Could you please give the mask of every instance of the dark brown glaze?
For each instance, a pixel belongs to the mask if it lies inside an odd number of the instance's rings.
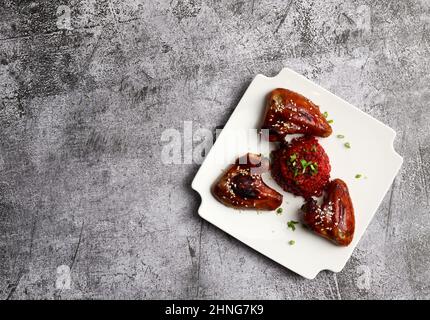
[[[322,206],[318,206],[315,200],[311,198],[302,206],[303,216],[304,223],[312,230],[323,237],[328,239],[341,246],[346,246],[350,244],[353,238],[355,226],[354,210],[347,186],[341,179],[335,179],[328,184]]]
[[[283,88],[279,88],[270,92],[267,100],[265,117],[262,129],[269,129],[269,141],[273,142],[278,141],[283,141],[287,134],[305,134],[323,137],[329,136],[332,132],[332,128],[320,111],[318,106],[311,101],[300,94]]]
[[[213,187],[213,194],[221,203],[235,208],[246,209],[269,210],[276,210],[282,203],[282,195],[265,184],[262,179],[261,174],[269,170],[269,164],[268,159],[264,159],[259,155],[249,153],[237,159],[235,163],[223,174]]]

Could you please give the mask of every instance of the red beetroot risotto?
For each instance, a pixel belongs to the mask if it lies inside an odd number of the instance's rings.
[[[324,188],[327,184],[329,180],[331,167],[330,166],[329,159],[323,148],[313,136],[306,136],[294,139],[288,144],[272,152],[273,161],[271,173],[275,181],[286,191],[307,198],[314,196],[321,196]]]

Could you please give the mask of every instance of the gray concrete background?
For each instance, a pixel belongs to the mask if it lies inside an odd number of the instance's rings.
[[[430,170],[430,58],[430,1],[256,1],[193,0],[147,1],[140,0],[28,1],[0,0],[0,299],[141,298],[212,298],[335,299],[430,298],[430,218],[429,214]],[[182,129],[184,120],[193,120],[193,127],[214,129],[225,123],[248,84],[257,72],[273,77],[284,66],[290,67],[397,130],[395,148],[404,158],[404,165],[345,269],[341,273],[322,272],[313,280],[306,280],[270,261],[197,217],[199,198],[189,187],[198,165],[163,165],[159,159],[162,146],[161,133],[168,128]],[[67,5],[71,10],[71,30],[58,29],[67,27],[67,20],[56,21],[58,5]],[[71,269],[71,287],[67,290],[67,268]],[[369,286],[365,286],[365,274],[370,276]]]

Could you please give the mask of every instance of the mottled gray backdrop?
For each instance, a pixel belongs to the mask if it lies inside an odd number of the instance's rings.
[[[429,214],[430,170],[430,2],[425,0],[418,1],[263,1],[185,0],[145,1],[141,0],[29,1],[0,0],[0,299],[49,298],[270,298],[279,299],[430,298],[430,218]],[[345,269],[341,273],[322,272],[313,280],[306,280],[271,261],[203,221],[196,214],[200,198],[189,186],[199,166],[195,164],[165,166],[160,161],[162,131],[169,128],[182,129],[184,120],[193,120],[193,128],[215,129],[225,123],[248,84],[258,72],[273,77],[284,65],[302,74],[395,129],[398,133],[394,147],[404,158],[404,165]]]

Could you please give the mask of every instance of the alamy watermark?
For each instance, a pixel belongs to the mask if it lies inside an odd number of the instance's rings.
[[[215,140],[221,138],[223,139],[223,144],[216,145],[217,151],[214,156],[214,160],[218,163],[234,162],[236,157],[249,153],[261,154],[267,156],[270,152],[269,137],[269,130],[265,129],[243,129],[239,128],[229,129],[218,129],[214,132],[205,128],[200,128],[194,131],[192,121],[184,121],[182,130],[171,128],[164,130],[161,135],[161,141],[163,144],[161,152],[161,160],[164,165],[175,164],[200,164],[204,161],[213,145]],[[225,133],[226,137],[222,138]]]
[[[361,290],[368,290],[370,289],[371,281],[371,269],[366,265],[361,265],[357,267],[357,272],[359,275],[356,281],[356,286]]]
[[[71,9],[69,6],[65,5],[60,5],[57,9],[57,20],[56,24],[58,29],[65,30],[73,30],[72,26],[71,25]]]
[[[67,290],[71,289],[71,271],[69,266],[67,265],[61,265],[57,267],[56,273],[57,275],[55,284],[55,288],[58,289],[63,290]]]

